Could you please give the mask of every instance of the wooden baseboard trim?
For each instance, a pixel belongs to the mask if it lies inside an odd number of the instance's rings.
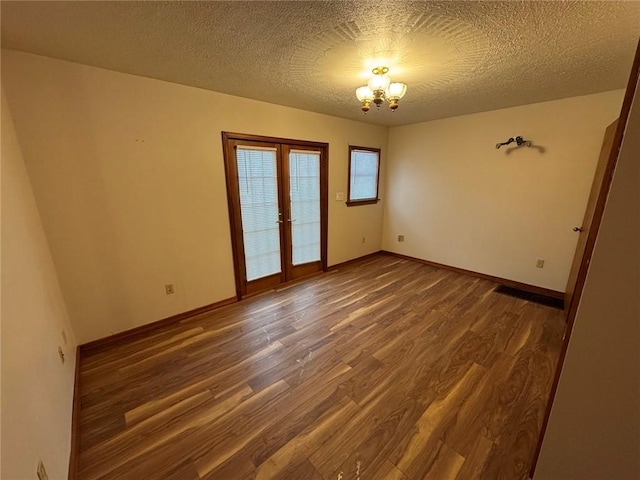
[[[114,335],[95,340],[79,346],[82,355],[86,355],[121,342],[146,335],[151,332],[163,327],[165,327],[184,320],[188,318],[207,313],[212,311],[237,302],[237,297],[231,297],[226,299],[185,312],[150,323],[114,334]]]
[[[554,298],[560,299],[564,299],[564,292],[557,291],[524,283],[490,275],[472,271],[431,261],[405,255],[393,252],[383,250],[379,253],[396,257],[421,263],[437,268],[445,269],[466,275],[483,279],[536,294],[543,295]]]
[[[76,480],[78,477],[78,464],[79,456],[80,434],[80,383],[81,361],[81,350],[78,345],[76,348],[76,357],[73,394],[72,413],[71,435],[70,456],[69,460],[68,479],[71,480]]]
[[[380,255],[384,252],[381,250],[372,253],[343,262],[333,265],[327,268],[327,271],[331,271],[346,267],[366,260]]]

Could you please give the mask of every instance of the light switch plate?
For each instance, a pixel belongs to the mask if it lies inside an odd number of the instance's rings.
[[[342,192],[337,192],[336,195],[336,201],[343,201],[344,199],[344,193]]]

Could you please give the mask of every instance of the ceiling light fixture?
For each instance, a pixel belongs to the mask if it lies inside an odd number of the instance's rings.
[[[391,83],[389,76],[387,74],[390,68],[382,66],[383,67],[377,67],[372,70],[373,75],[369,80],[367,85],[360,87],[356,90],[356,95],[361,104],[361,109],[366,113],[370,110],[371,101],[379,108],[385,99],[389,102],[389,107],[393,112],[399,107],[398,102],[405,94],[407,89],[407,85],[399,82]]]

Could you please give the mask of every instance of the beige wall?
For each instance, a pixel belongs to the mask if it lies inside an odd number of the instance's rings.
[[[618,117],[623,91],[613,91],[604,93],[469,115],[390,129],[383,242],[384,249],[461,268],[557,290],[564,291],[577,239],[571,228],[581,223],[605,127]],[[518,134],[545,148],[544,154],[532,147],[509,151],[511,146],[495,150],[495,144]],[[545,259],[544,269],[536,268],[536,259]],[[406,235],[404,244],[396,241],[399,234]]]
[[[60,290],[54,267],[11,118],[2,93],[1,126],[2,142],[1,157],[2,181],[1,185],[2,225],[2,268],[1,287],[2,291],[1,322],[2,363],[1,380],[2,389],[1,410],[2,417],[1,446],[2,468],[0,476],[3,480],[21,480],[34,478],[38,460],[42,458],[51,480],[66,478],[70,447],[70,433],[75,357],[75,339]],[[59,360],[57,350],[60,344],[67,356],[64,366]],[[68,337],[65,345],[62,336],[63,329]]]
[[[337,192],[347,192],[348,144],[382,148],[385,162],[387,134],[386,128],[164,82],[18,52],[2,50],[3,81],[60,280],[78,339],[82,343],[224,299],[235,295],[221,139],[221,131],[227,131],[292,138],[330,143],[328,261],[330,266],[381,249],[382,204],[349,208],[334,199]],[[174,283],[176,294],[165,296],[164,284]]]
[[[640,181],[640,96],[636,93],[605,211],[575,323],[534,480],[630,480],[640,478]]]

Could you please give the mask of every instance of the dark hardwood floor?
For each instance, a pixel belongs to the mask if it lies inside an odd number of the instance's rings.
[[[565,325],[563,312],[493,292],[494,283],[405,260],[381,255],[162,329],[142,339],[134,339],[85,355],[81,365],[80,479],[280,479],[295,480],[464,479],[519,480],[527,477],[542,420]]]

